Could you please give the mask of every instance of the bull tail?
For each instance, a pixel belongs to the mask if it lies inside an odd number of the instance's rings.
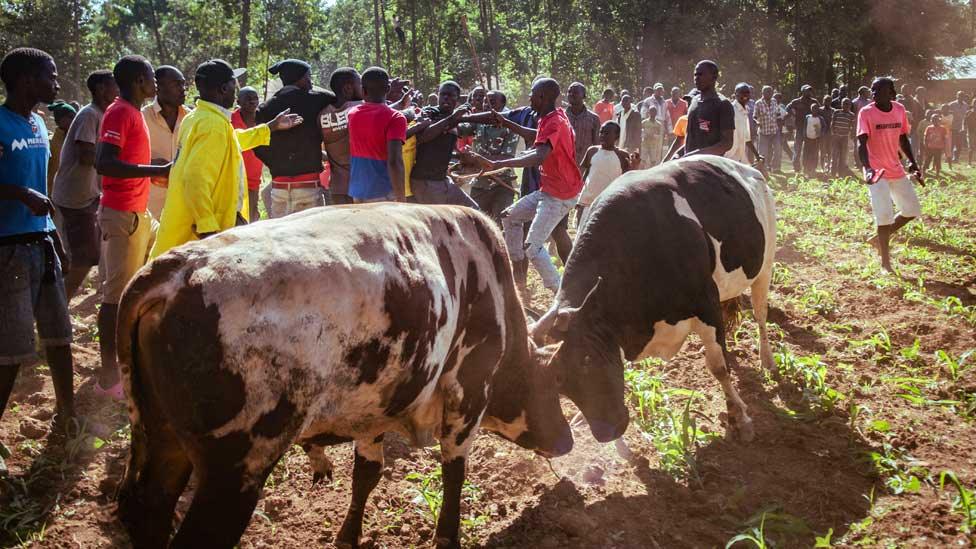
[[[115,495],[120,502],[133,495],[135,484],[146,463],[148,454],[147,421],[154,417],[153,411],[156,407],[152,401],[152,392],[147,382],[145,361],[140,359],[139,331],[144,322],[158,323],[159,314],[149,314],[161,312],[166,303],[164,290],[166,281],[170,279],[176,258],[164,257],[155,261],[138,273],[127,288],[119,304],[116,331],[117,352],[123,385],[128,401],[128,409],[131,431],[131,444],[129,456],[122,480]],[[182,258],[176,261],[182,265]]]

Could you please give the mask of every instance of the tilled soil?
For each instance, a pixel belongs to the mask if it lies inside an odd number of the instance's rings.
[[[826,382],[845,396],[831,411],[803,413],[808,389],[798,378],[762,373],[752,329],[742,329],[730,346],[733,376],[755,422],[757,438],[749,444],[718,438],[700,446],[694,454],[697,474],[684,477],[663,472],[654,443],[632,423],[624,439],[637,456],[628,463],[609,445],[596,443],[584,422],[573,426],[577,444],[569,456],[548,461],[487,433],[480,436],[472,452],[464,498],[464,539],[467,547],[613,548],[723,547],[735,535],[758,527],[765,513],[764,535],[781,547],[809,547],[831,530],[830,542],[840,546],[959,547],[975,543],[962,529],[963,517],[953,506],[955,488],[939,489],[939,473],[951,469],[970,490],[976,485],[973,420],[946,406],[912,404],[895,386],[877,381],[895,373],[903,358],[881,359],[850,342],[867,338],[884,326],[895,354],[920,339],[921,373],[938,370],[932,354],[941,349],[956,357],[976,346],[976,327],[905,298],[901,289],[879,290],[868,282],[804,254],[785,241],[777,260],[791,272],[790,280],[777,282],[771,300],[774,349],[806,356],[819,354],[830,367]],[[125,406],[100,399],[91,392],[99,351],[94,331],[96,297],[90,287],[72,302],[75,343],[77,406],[85,432],[67,441],[47,434],[54,396],[47,370],[37,365],[24,368],[0,427],[0,439],[12,450],[10,479],[0,482],[0,540],[4,545],[48,547],[127,547],[127,538],[115,516],[114,494],[129,449]],[[239,547],[329,547],[343,517],[350,497],[351,447],[343,444],[328,450],[337,468],[334,482],[313,485],[306,456],[295,448],[281,459]],[[432,546],[433,517],[439,496],[437,450],[410,448],[398,437],[387,437],[385,473],[368,506],[363,547]],[[695,403],[695,415],[704,430],[725,433],[719,417],[726,407],[719,385],[707,372],[699,344],[691,339],[674,361],[653,368],[672,387],[698,390],[706,396]],[[929,290],[957,296],[966,306],[975,304],[973,271],[941,279],[930,274],[925,282]],[[791,297],[812,284],[828,289],[835,307],[826,314],[812,314]],[[891,472],[871,461],[870,453],[894,455],[894,467],[913,471],[921,484],[901,493],[890,485]],[[962,399],[976,391],[976,368],[970,368],[957,382],[938,385],[931,399]],[[842,260],[868,265],[873,259],[867,246],[856,247]],[[551,297],[531,279],[532,306],[545,310]],[[185,512],[193,482],[178,507]],[[576,410],[565,400],[567,418]]]

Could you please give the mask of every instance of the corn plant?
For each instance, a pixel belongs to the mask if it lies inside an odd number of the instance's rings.
[[[625,381],[630,391],[630,397],[637,410],[636,425],[654,445],[659,455],[661,468],[676,478],[687,478],[701,484],[695,452],[699,446],[719,437],[717,433],[706,431],[699,426],[697,415],[692,408],[693,403],[703,397],[702,393],[685,389],[666,387],[663,378],[640,369],[631,368],[625,371]],[[684,399],[684,405],[679,411],[672,408],[677,399]]]
[[[965,306],[957,296],[947,296],[941,303],[940,309],[949,316],[962,319],[972,326],[976,326],[976,306]]]
[[[952,512],[962,513],[964,518],[962,527],[960,529],[965,533],[971,533],[976,532],[976,496],[972,491],[965,488],[959,480],[956,474],[951,471],[943,471],[940,475],[940,479],[939,486],[940,490],[944,490],[947,478],[957,491],[957,495],[954,499],[952,506]]]
[[[832,413],[836,405],[842,400],[846,398],[844,394],[830,387],[827,383],[828,368],[818,355],[804,356],[797,356],[788,350],[785,346],[781,346],[779,352],[774,354],[774,360],[781,376],[794,382],[801,388],[804,402],[810,409],[827,414]]]
[[[750,543],[757,549],[765,549],[769,546],[765,536],[765,527],[766,513],[763,513],[759,526],[751,528],[749,531],[737,535],[730,539],[725,545],[725,549],[729,549],[735,544],[741,541]]]
[[[953,358],[950,354],[945,351],[940,349],[935,354],[937,360],[944,368],[949,375],[950,380],[954,383],[958,381],[964,372],[973,365],[967,361],[973,353],[976,352],[976,349],[971,349],[960,355],[958,359]]]
[[[872,351],[875,360],[879,363],[891,362],[893,355],[892,356],[893,349],[892,342],[889,335],[884,327],[880,326],[878,330],[868,338],[861,340],[853,340],[849,343],[856,348],[866,348]]]

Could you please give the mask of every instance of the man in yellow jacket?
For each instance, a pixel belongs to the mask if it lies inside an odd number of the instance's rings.
[[[206,237],[246,222],[248,211],[246,183],[242,151],[269,144],[270,132],[289,129],[302,123],[302,117],[284,111],[269,123],[242,130],[235,130],[231,124],[231,109],[236,99],[238,79],[246,69],[234,69],[225,61],[217,59],[200,64],[196,70],[195,81],[200,97],[197,101],[195,110],[183,120],[179,133],[177,155],[170,172],[168,190],[155,243],[149,257],[154,258],[181,244]]]

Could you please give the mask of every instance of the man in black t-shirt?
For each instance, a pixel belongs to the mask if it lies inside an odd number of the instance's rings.
[[[806,116],[811,113],[811,105],[817,101],[813,96],[813,87],[809,85],[803,85],[801,88],[801,96],[791,101],[787,106],[787,113],[794,115],[795,129],[794,127],[795,134],[793,164],[795,172],[799,173],[802,168],[802,150],[805,137],[805,132]]]
[[[325,107],[336,103],[333,92],[313,90],[311,66],[302,60],[287,59],[271,66],[268,72],[278,76],[284,86],[257,109],[254,120],[258,124],[267,123],[286,110],[299,115],[307,122],[298,127],[295,132],[275,132],[272,136],[269,145],[256,148],[254,153],[269,168],[272,178],[270,197],[272,206],[269,217],[281,217],[296,212],[323,205],[324,200],[320,185],[320,174],[324,168],[322,160],[322,133],[318,124],[313,123]]]
[[[452,81],[441,83],[438,94],[438,107],[424,107],[421,116],[434,122],[419,134],[417,138],[416,160],[410,175],[411,192],[420,204],[450,204],[467,206],[477,209],[477,205],[463,190],[458,187],[448,175],[449,164],[455,149],[458,137],[457,126],[468,112],[468,106],[458,107],[461,91],[459,85]]]
[[[721,156],[731,149],[733,144],[735,124],[733,107],[730,101],[715,90],[715,84],[719,75],[719,69],[715,61],[703,60],[696,65],[694,75],[695,86],[699,93],[692,100],[688,113],[687,134],[683,148],[682,156],[697,154],[709,154]]]

